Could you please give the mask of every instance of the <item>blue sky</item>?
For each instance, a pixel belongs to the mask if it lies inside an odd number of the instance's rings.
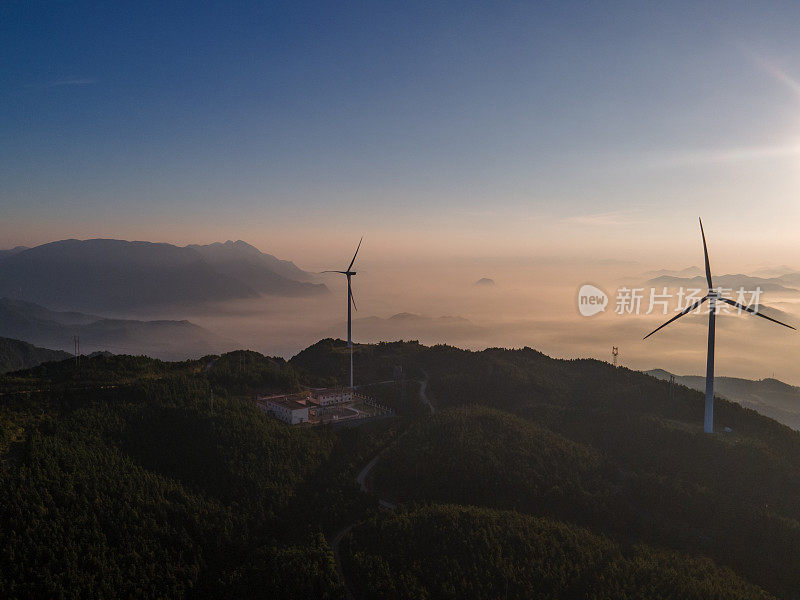
[[[733,245],[743,239],[769,256],[787,251],[774,239],[797,229],[800,159],[800,4],[756,3],[210,3],[9,3],[0,6],[0,242],[0,246],[37,243],[64,237],[121,237],[185,243],[242,237],[279,254],[313,258],[345,239],[371,232],[376,252],[395,253],[410,238],[416,247],[458,254],[523,254],[559,244],[617,252],[611,233],[640,244],[679,229],[692,241],[698,211],[727,231],[716,243]]]

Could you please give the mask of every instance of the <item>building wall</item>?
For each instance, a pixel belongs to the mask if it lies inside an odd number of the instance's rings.
[[[314,398],[320,406],[327,406],[352,401],[353,397],[352,392],[348,391],[337,393],[332,392],[326,393],[315,394]]]
[[[308,422],[308,408],[304,408],[302,409],[298,409],[291,411],[291,424],[298,424],[304,422]]]
[[[293,410],[274,402],[267,400],[265,405],[260,405],[262,409],[279,419],[285,422],[293,425],[308,421],[308,407]]]

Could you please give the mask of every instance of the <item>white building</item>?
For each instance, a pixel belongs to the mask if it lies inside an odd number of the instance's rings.
[[[291,425],[308,422],[309,418],[308,412],[309,408],[305,401],[301,401],[290,398],[286,395],[265,397],[259,396],[256,403],[265,411],[271,414],[277,418]]]
[[[327,406],[349,402],[353,401],[354,397],[352,388],[329,388],[325,389],[311,390],[310,402],[319,406]]]

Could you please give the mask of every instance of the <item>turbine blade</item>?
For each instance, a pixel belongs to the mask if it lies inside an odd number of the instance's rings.
[[[357,310],[356,304],[354,298],[354,297],[351,286],[349,284],[348,286],[348,290],[349,296],[353,306],[354,310]]]
[[[644,337],[643,339],[646,339],[661,329],[674,321],[690,312],[699,306],[709,298],[706,296],[686,308],[678,314],[667,321]]]
[[[348,272],[344,271],[330,270],[326,270],[319,273],[334,273],[345,274]]]
[[[767,316],[749,307],[741,305],[741,304],[732,300],[724,298],[719,299],[723,301],[732,306],[768,320],[791,329],[796,330],[796,328],[792,326]]]
[[[363,240],[363,235],[359,242],[357,249],[351,262],[346,271],[350,271],[350,269],[353,265],[355,260],[361,244]]]
[[[706,276],[709,290],[713,288],[712,279],[709,260],[706,241],[703,228],[702,221],[703,220],[699,219],[704,250],[705,266]]]

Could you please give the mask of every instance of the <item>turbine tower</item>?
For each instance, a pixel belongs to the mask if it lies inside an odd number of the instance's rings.
[[[352,260],[346,270],[342,271],[322,271],[325,273],[337,273],[345,275],[347,279],[347,294],[348,298],[347,303],[347,341],[350,352],[350,388],[353,388],[353,350],[351,333],[352,317],[352,309],[357,309],[355,303],[351,285],[351,277],[356,275],[356,271],[351,270],[355,261],[358,251],[363,240],[363,236],[360,240]]]
[[[716,305],[719,300],[735,307],[740,311],[745,311],[791,329],[795,328],[758,312],[749,306],[744,306],[730,299],[722,297],[719,289],[713,287],[708,252],[701,219],[700,220],[701,235],[703,244],[705,263],[705,270],[708,287],[707,295],[689,306],[644,337],[646,339],[667,325],[697,308],[705,301],[709,300],[709,314],[706,381],[704,429],[705,433],[713,433],[714,419],[713,415],[714,403],[714,361]]]

